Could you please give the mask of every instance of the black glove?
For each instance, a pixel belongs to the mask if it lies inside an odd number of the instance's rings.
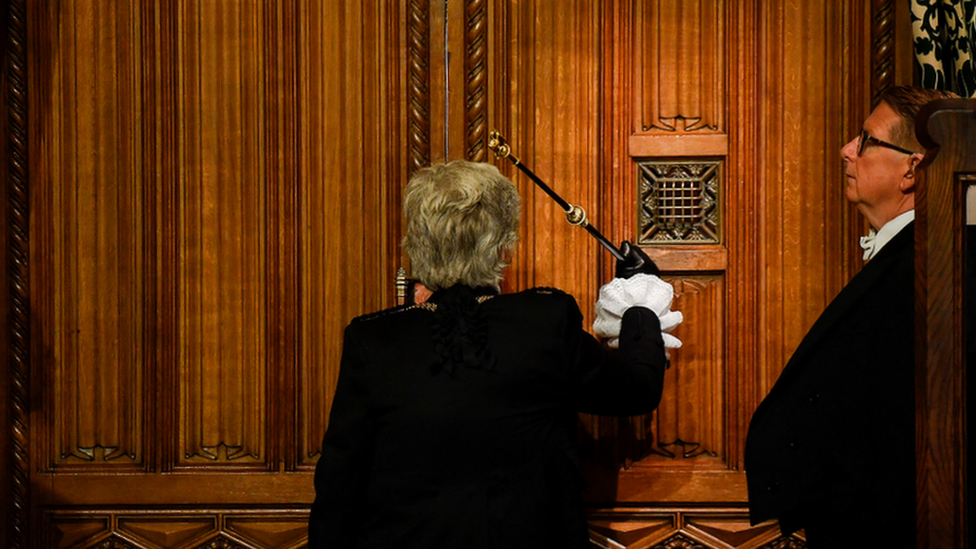
[[[643,273],[653,275],[660,275],[660,270],[657,266],[639,247],[633,246],[627,241],[623,241],[620,247],[621,253],[625,256],[623,260],[618,260],[616,264],[615,277],[627,279],[638,273]]]

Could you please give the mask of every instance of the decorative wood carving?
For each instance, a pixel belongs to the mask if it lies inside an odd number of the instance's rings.
[[[727,131],[725,120],[725,80],[726,54],[725,2],[721,0],[705,3],[676,0],[639,0],[635,3],[636,46],[637,58],[632,70],[636,71],[639,133],[662,133],[678,135],[689,133],[723,133]]]
[[[695,161],[638,161],[638,244],[642,245],[687,243],[700,244],[721,244],[720,201],[722,184],[721,161]]]
[[[124,533],[130,539],[149,542],[162,547],[170,547],[183,545],[195,539],[200,539],[220,531],[218,524],[218,517],[205,515],[201,517],[195,517],[191,516],[154,518],[149,516],[141,517],[123,516],[114,516],[114,527],[108,531]]]
[[[770,521],[754,526],[750,525],[747,510],[729,508],[687,509],[662,506],[658,509],[595,509],[590,512],[590,537],[593,544],[599,547],[620,547],[628,549],[676,548],[693,547],[702,549],[723,548],[799,549],[805,547],[805,538],[799,533],[783,537],[776,522]]]
[[[466,158],[473,161],[487,161],[486,141],[488,130],[487,115],[488,97],[488,84],[487,54],[488,36],[487,0],[467,0],[465,11],[465,117],[466,139]]]
[[[275,179],[268,178],[262,162],[279,169],[275,147],[266,147],[264,139],[286,139],[276,120],[268,120],[264,109],[282,105],[268,102],[261,80],[265,70],[277,72],[285,66],[263,67],[257,58],[243,54],[229,63],[224,50],[230,43],[244,51],[262,51],[262,32],[266,24],[261,4],[234,4],[202,1],[183,3],[179,39],[181,47],[180,90],[177,117],[183,121],[180,138],[181,168],[178,191],[180,261],[178,295],[180,321],[178,383],[181,435],[178,464],[262,462],[268,459],[268,343],[266,322],[270,295],[266,272],[276,269],[266,244],[276,226]]]
[[[7,349],[10,373],[10,445],[12,456],[10,463],[10,509],[12,513],[7,540],[11,549],[24,549],[28,546],[30,499],[29,425],[30,403],[31,328],[29,263],[30,241],[30,216],[28,154],[28,131],[27,0],[11,0],[6,7],[6,37],[4,66],[5,80],[7,147],[6,181],[8,186],[7,231],[6,240],[7,272],[10,309],[7,313],[8,345]]]
[[[631,455],[635,466],[646,465],[667,461],[674,465],[685,464],[700,467],[724,467],[725,447],[724,387],[730,381],[725,378],[723,354],[724,328],[723,324],[700,320],[712,317],[724,318],[725,283],[722,276],[689,277],[665,279],[675,287],[674,310],[681,310],[690,322],[681,325],[672,333],[683,341],[683,347],[672,352],[673,367],[666,373],[666,385],[661,403],[653,415],[628,420],[637,430],[636,439],[640,447],[636,455]],[[688,406],[692,401],[697,405]]]
[[[306,540],[308,510],[273,509],[257,510],[233,509],[185,509],[181,511],[144,509],[113,509],[93,511],[46,509],[44,519],[49,531],[44,541],[51,547],[146,549],[152,547],[222,548],[274,549],[284,547],[298,547]]]
[[[407,8],[408,106],[408,173],[431,164],[430,131],[431,126],[430,115],[431,110],[430,97],[430,0],[409,0]]]
[[[52,429],[47,467],[126,466],[145,467],[145,403],[146,357],[142,340],[145,329],[144,301],[146,244],[141,205],[156,198],[144,195],[140,122],[141,106],[140,10],[108,8],[88,11],[64,9],[64,20],[79,31],[62,35],[57,70],[48,85],[62,103],[52,110],[40,157],[50,157],[59,167],[43,177],[59,183],[43,188],[32,198],[38,222],[51,229],[37,232],[35,265],[42,266],[36,279],[50,297],[35,301],[34,310],[49,323],[44,327],[53,335],[43,343],[51,350],[51,384],[44,387],[41,399]],[[103,86],[84,85],[98,80]]]
[[[142,549],[131,543],[124,539],[113,536],[93,546],[93,547],[97,549]]]
[[[778,539],[763,546],[759,549],[806,549],[807,546],[805,541],[791,536],[792,537]]]
[[[895,70],[894,52],[895,48],[895,22],[896,16],[894,0],[872,0],[871,39],[871,74],[872,106],[878,103],[881,95],[885,90],[893,85]]]
[[[626,548],[647,547],[656,542],[677,531],[677,514],[659,513],[655,515],[626,515],[598,512],[590,515],[589,524],[591,542],[598,547],[622,547]]]

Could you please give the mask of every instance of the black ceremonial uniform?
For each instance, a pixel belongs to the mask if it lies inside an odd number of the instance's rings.
[[[745,458],[752,523],[778,517],[785,534],[805,527],[810,547],[914,547],[915,499],[914,428],[914,223],[903,228],[875,255],[826,308],[794,353],[776,383],[753,416],[747,438]]]
[[[438,321],[437,307],[443,313],[459,293],[472,293],[470,288],[459,286],[435,293],[426,304],[392,309],[357,319],[347,327],[336,395],[315,476],[316,499],[310,519],[310,548],[583,548],[589,545],[581,497],[582,487],[576,455],[577,412],[611,415],[633,415],[651,412],[660,400],[666,361],[658,318],[647,308],[633,307],[624,315],[619,352],[607,350],[582,328],[582,316],[573,297],[556,290],[538,289],[503,296],[475,290],[480,302],[473,317],[460,316],[448,326]],[[480,333],[483,344],[444,350],[444,329],[459,329],[461,340]]]

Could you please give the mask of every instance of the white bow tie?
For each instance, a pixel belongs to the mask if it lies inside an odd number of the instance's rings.
[[[874,229],[871,229],[868,235],[860,237],[859,244],[865,250],[861,260],[869,260],[873,255],[875,248],[876,233]]]

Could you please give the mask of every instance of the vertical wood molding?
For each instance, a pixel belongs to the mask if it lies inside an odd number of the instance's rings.
[[[407,7],[407,44],[408,86],[407,90],[408,118],[407,138],[408,148],[408,175],[416,170],[429,165],[431,161],[430,136],[431,127],[430,78],[430,7],[429,0],[410,0]]]
[[[294,394],[297,378],[300,297],[299,256],[301,228],[298,223],[300,206],[299,195],[301,141],[299,133],[300,107],[299,80],[301,76],[299,53],[303,15],[295,2],[272,3],[266,1],[263,13],[264,23],[261,27],[262,64],[255,68],[255,79],[263,74],[266,107],[262,123],[265,133],[262,154],[264,161],[262,177],[268,181],[266,189],[268,250],[267,299],[268,320],[265,326],[267,337],[267,362],[275,371],[269,371],[266,390],[269,418],[266,425],[268,445],[268,464],[272,469],[283,455],[286,470],[293,470],[295,463],[297,424],[292,420],[297,412],[297,399],[280,398],[286,394]]]
[[[227,56],[226,51],[234,46],[241,51],[261,51],[262,38],[274,42],[282,38],[284,20],[264,21],[262,5],[201,2],[181,3],[180,64],[181,95],[179,103],[181,164],[178,193],[179,237],[179,290],[181,295],[179,352],[180,436],[179,465],[191,466],[212,464],[275,467],[269,460],[269,411],[275,403],[267,399],[274,365],[269,363],[268,306],[276,289],[269,286],[268,273],[279,274],[275,256],[281,232],[268,233],[278,227],[278,195],[282,181],[268,178],[266,170],[273,170],[276,178],[288,174],[283,150],[264,148],[265,131],[271,132],[276,148],[288,146],[287,93],[279,76],[288,67],[284,52],[275,52],[270,59],[249,55]],[[261,74],[273,74],[273,86],[261,86]],[[278,110],[270,123],[265,119],[269,106]],[[272,69],[262,66],[270,60]]]
[[[465,31],[464,35],[465,47],[465,116],[466,158],[472,161],[481,162],[487,160],[486,140],[488,131],[487,123],[488,87],[487,55],[488,33],[487,0],[468,0],[465,9]]]
[[[156,414],[156,447],[154,465],[161,471],[173,471],[180,445],[179,430],[173,427],[179,424],[180,408],[177,404],[179,392],[179,368],[180,314],[182,297],[179,288],[179,261],[181,250],[179,243],[179,187],[181,160],[180,147],[180,120],[171,114],[177,112],[180,103],[181,83],[179,72],[181,52],[179,42],[180,29],[179,6],[173,3],[158,0],[144,3],[145,9],[158,18],[153,29],[157,46],[155,51],[147,50],[147,54],[154,56],[150,62],[158,89],[153,115],[160,122],[157,127],[147,125],[144,131],[158,136],[154,149],[146,149],[146,156],[158,159],[158,168],[149,178],[158,186],[156,202],[144,205],[157,227],[157,233],[147,235],[152,241],[158,260],[153,273],[157,295],[150,320],[156,323],[157,348],[153,349],[155,357],[157,394],[164,405],[153,407]]]
[[[7,3],[6,56],[4,60],[6,81],[7,167],[6,179],[8,184],[7,274],[9,287],[10,309],[8,314],[10,386],[11,494],[11,530],[6,536],[11,549],[25,549],[29,530],[30,487],[28,414],[30,410],[30,330],[31,324],[29,286],[29,228],[28,145],[27,0],[12,0]]]
[[[360,3],[324,3],[313,0],[303,3],[304,24],[299,43],[299,131],[301,135],[297,226],[302,230],[298,260],[300,297],[298,305],[296,376],[298,434],[295,441],[295,468],[312,468],[326,427],[341,360],[343,328],[356,316],[377,310],[389,303],[397,260],[383,253],[399,245],[399,195],[407,170],[420,168],[403,138],[415,125],[417,111],[402,101],[409,93],[400,83],[407,82],[400,72],[402,61],[386,67],[382,61],[400,57],[407,42],[400,39],[403,10],[392,3],[376,0]],[[358,28],[362,31],[346,37],[345,28]]]
[[[883,92],[893,85],[895,73],[894,53],[895,49],[895,26],[896,14],[894,0],[872,0],[871,37],[871,87],[872,107],[878,103]]]
[[[409,162],[403,145],[406,141],[405,118],[407,110],[402,99],[406,92],[405,64],[403,60],[403,53],[406,49],[406,6],[401,2],[395,2],[383,14],[385,36],[384,49],[380,55],[386,69],[383,86],[386,96],[393,99],[384,102],[385,118],[382,122],[386,128],[384,150],[388,151],[385,156],[386,210],[387,221],[385,239],[385,256],[393,272],[406,267],[407,257],[401,248],[401,241],[406,229],[406,223],[402,213],[402,192],[408,179]],[[384,292],[384,307],[395,306],[397,302],[395,276],[383,276],[388,289]]]

